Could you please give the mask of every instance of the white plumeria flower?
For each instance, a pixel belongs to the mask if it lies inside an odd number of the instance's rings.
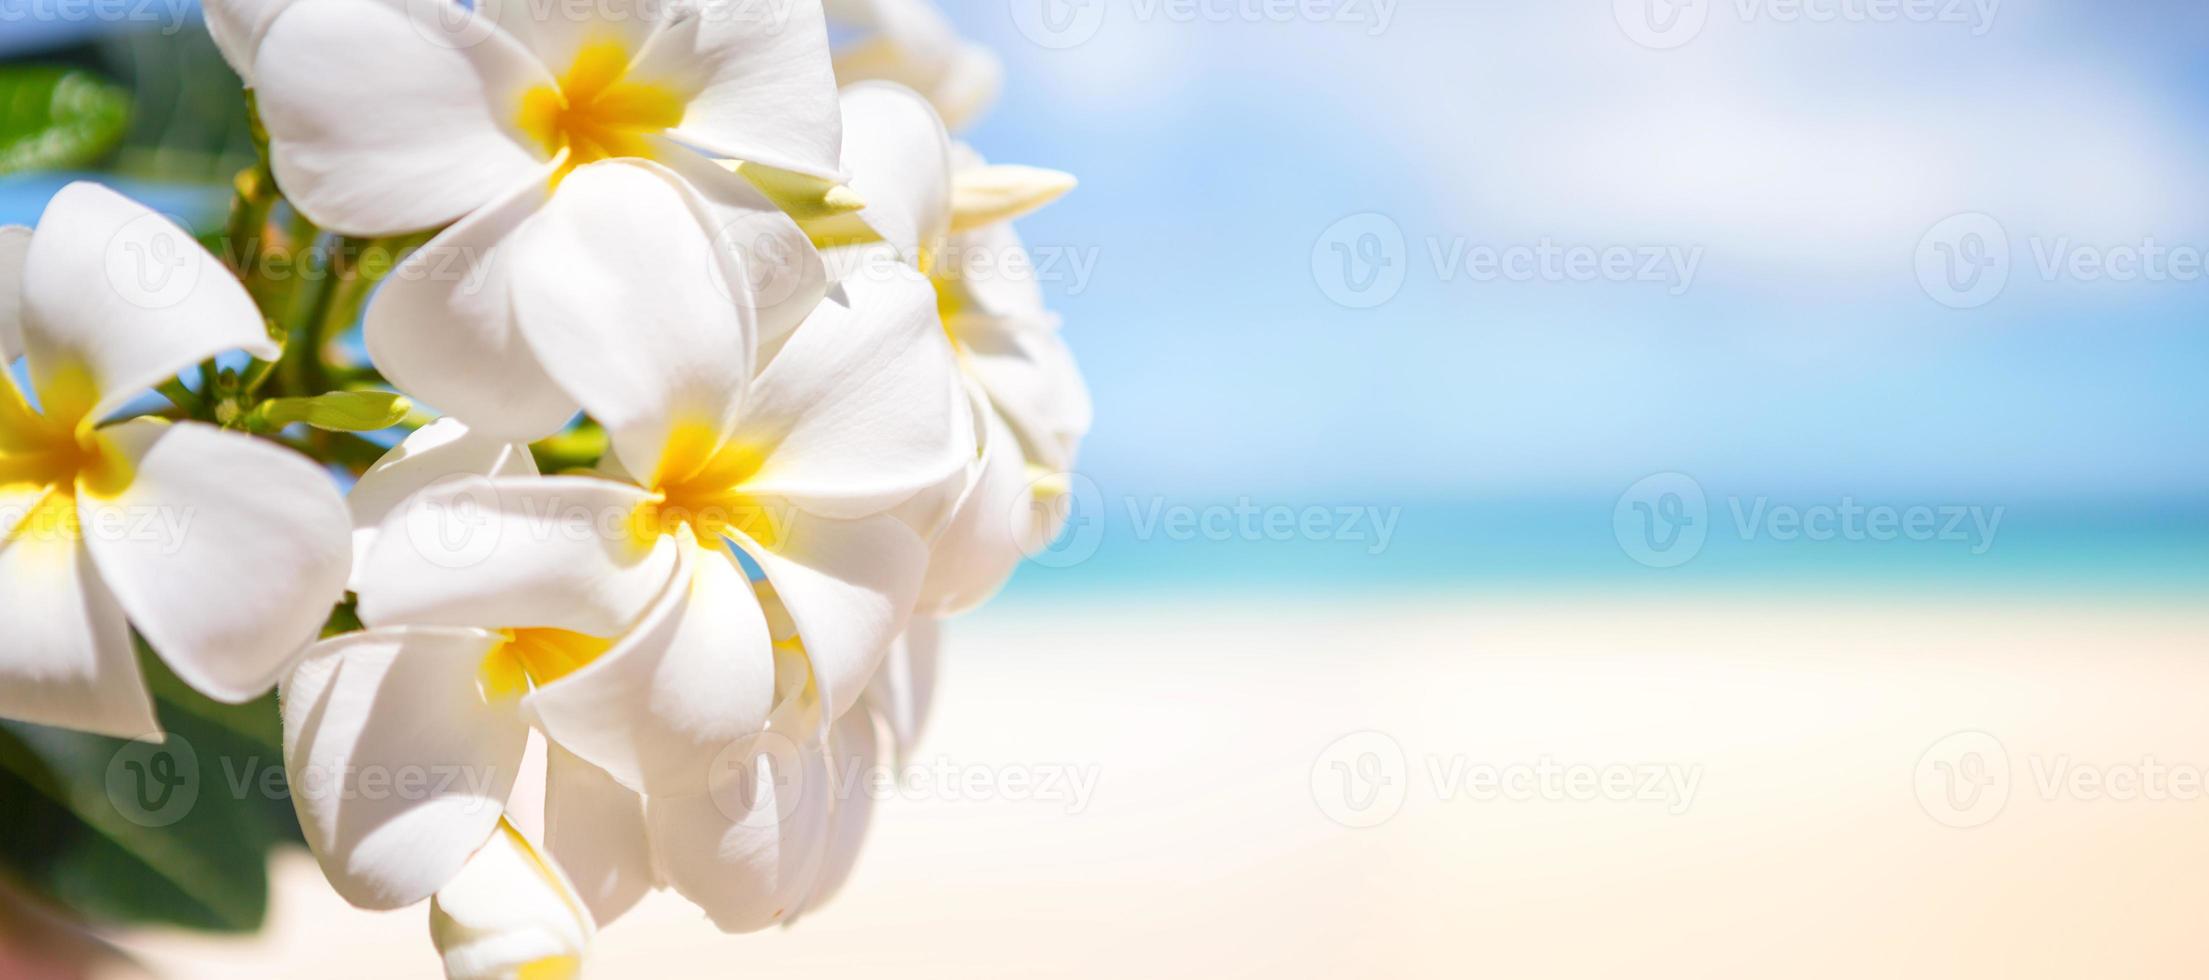
[[[159,730],[129,637],[133,625],[180,678],[211,698],[240,703],[266,692],[321,627],[344,590],[348,550],[345,508],[334,481],[307,458],[265,441],[198,423],[116,418],[142,392],[219,353],[236,350],[267,358],[278,356],[244,288],[182,229],[105,187],[75,182],[54,195],[37,229],[0,228],[0,362],[25,356],[33,403],[0,371],[0,624],[0,716],[126,737]]]
[[[1047,545],[1065,517],[1062,496],[1091,412],[1087,389],[1045,303],[1033,267],[1009,221],[1054,199],[1073,184],[1066,175],[1020,167],[990,167],[965,148],[953,146],[924,100],[897,86],[873,83],[848,87],[841,96],[846,132],[844,164],[868,207],[857,215],[885,244],[930,272],[944,329],[953,342],[970,389],[980,451],[963,472],[907,508],[917,526],[941,528],[917,613],[940,616],[975,608],[999,590],[1023,557]],[[830,224],[813,232],[833,245],[841,236],[863,237],[848,226]],[[838,263],[867,263],[870,245],[838,249]]]
[[[254,86],[253,59],[270,24],[292,0],[209,0],[200,5],[207,29],[220,54],[249,88]]]
[[[963,39],[931,0],[832,0],[827,9],[831,19],[866,32],[865,38],[835,54],[836,77],[843,83],[876,80],[901,84],[925,95],[951,129],[962,129],[985,113],[996,101],[1002,89],[1004,67],[999,58],[986,47]]]
[[[620,217],[594,230],[601,249],[631,267],[646,265],[694,280],[701,287],[682,294],[694,303],[712,306],[714,319],[742,321],[748,335],[783,337],[810,313],[826,290],[825,269],[802,230],[743,179],[694,155],[661,164],[638,160],[596,163],[567,176],[557,193],[535,183],[453,225],[397,267],[365,312],[364,341],[376,365],[398,388],[489,436],[526,443],[550,435],[569,423],[581,404],[582,387],[595,383],[602,350],[628,342],[632,319],[655,315],[707,315],[698,309],[612,310],[587,333],[577,333],[547,297],[595,289],[624,267],[590,264],[595,255],[563,250],[573,241],[571,198]]]
[[[408,497],[376,532],[356,584],[367,629],[317,643],[285,686],[283,704],[287,766],[304,835],[340,894],[363,908],[395,908],[418,901],[444,885],[498,824],[518,779],[532,725],[555,741],[548,760],[548,805],[594,814],[585,831],[550,841],[563,864],[590,869],[635,847],[610,834],[642,835],[638,788],[701,792],[711,760],[728,742],[757,734],[773,698],[773,667],[726,654],[725,644],[767,629],[742,571],[728,556],[693,546],[656,548],[640,555],[617,543],[581,564],[528,565],[528,545],[486,537],[522,530],[480,523],[497,505],[468,506],[492,484],[465,471],[499,464],[496,457],[470,451],[477,438],[432,426],[369,471],[375,494]],[[427,554],[444,576],[477,578],[477,608],[465,615],[401,578]],[[601,535],[604,511],[550,515],[528,532],[577,542]],[[630,884],[592,874],[581,894],[604,919],[626,907]],[[408,773],[437,789],[418,794],[362,792],[362,781],[404,779]],[[623,803],[635,813],[626,828],[600,814]],[[543,483],[591,484],[599,481],[531,478]],[[509,582],[510,590],[489,595],[493,582]]]
[[[818,0],[789,0],[766,7],[740,0],[634,4],[553,4],[503,0],[472,9],[442,0],[318,0],[290,3],[270,18],[264,0],[211,0],[234,8],[211,19],[215,25],[265,25],[248,69],[271,142],[271,167],[292,203],[322,228],[364,237],[439,227],[534,184],[598,160],[628,158],[674,161],[704,152],[826,179],[837,179],[839,132],[826,30]],[[218,37],[252,29],[217,28]]]
[[[845,769],[865,773],[875,750],[843,722],[819,741],[822,703],[809,654],[772,587],[745,583],[732,563],[687,541],[676,555],[704,566],[674,572],[669,589],[637,625],[609,642],[562,627],[481,629],[386,625],[319,644],[286,687],[284,706],[287,759],[303,830],[335,887],[350,901],[371,909],[403,906],[444,885],[507,815],[532,723],[550,735],[543,796],[545,844],[598,924],[612,923],[652,889],[672,884],[730,931],[749,931],[783,920],[850,871],[872,801],[830,798],[828,759],[847,741],[868,755]],[[469,541],[449,542],[443,520],[470,522],[491,512],[462,509],[493,483],[465,475],[508,465],[479,438],[449,425],[426,428],[364,476],[379,497],[406,497],[378,532],[362,587],[363,612],[384,605],[386,569],[415,567],[385,556],[405,552],[484,557],[476,573],[495,579],[512,573],[511,555],[480,555]],[[595,565],[561,572],[539,567],[503,605],[546,604],[540,620],[595,605],[615,619],[630,600],[583,594],[592,584],[637,577]],[[653,787],[649,799],[573,751],[593,751]],[[754,628],[772,645],[763,665],[735,655]],[[436,793],[370,795],[364,779],[402,787],[410,776]],[[685,743],[680,733],[715,724],[720,745]],[[584,524],[532,532],[575,541],[595,530]],[[762,666],[769,672],[736,691],[735,672]],[[755,691],[766,699],[766,716],[744,707]],[[732,857],[715,842],[751,842]]]
[[[364,343],[381,373],[401,390],[488,435],[524,442],[551,435],[574,418],[578,398],[553,380],[589,368],[589,358],[562,369],[545,361],[577,352],[547,349],[523,299],[550,281],[591,274],[589,269],[521,261],[541,215],[561,189],[609,169],[642,172],[679,190],[674,205],[630,214],[630,239],[661,263],[715,269],[727,301],[743,309],[763,337],[780,337],[802,320],[827,288],[819,259],[795,224],[748,181],[698,150],[834,181],[839,140],[824,28],[817,2],[798,0],[764,12],[735,0],[641,5],[630,19],[604,5],[551,8],[519,0],[468,10],[441,0],[318,0],[270,9],[252,0],[216,0],[229,9],[210,23],[268,21],[251,67],[270,139],[271,166],[291,203],[324,228],[357,235],[392,234],[451,224],[395,269],[366,312]],[[620,334],[620,320],[602,323],[597,346]]]
[[[340,893],[360,905],[396,907],[440,886],[460,854],[520,795],[541,801],[544,841],[597,923],[611,923],[656,885],[638,793],[555,742],[537,767],[506,775],[531,763],[513,737],[548,699],[559,714],[559,699],[632,680],[634,670],[668,669],[673,690],[694,684],[701,699],[727,695],[730,673],[713,669],[703,629],[683,626],[693,615],[678,597],[662,596],[659,609],[644,613],[652,627],[607,647],[585,635],[542,628],[493,632],[471,682],[449,674],[450,684],[418,679],[413,670],[435,663],[448,630],[388,629],[341,638],[316,649],[285,689],[287,760],[308,841]],[[460,534],[463,547],[477,513],[403,509],[418,493],[472,477],[527,476],[537,472],[526,447],[491,440],[450,420],[439,420],[417,431],[361,476],[351,494],[359,550],[371,554],[387,522],[397,536]],[[343,832],[347,822],[377,819],[345,798],[357,795],[359,775],[403,766],[426,772],[438,764],[471,777],[460,805],[416,799],[392,810],[416,838],[393,842]],[[406,744],[366,744],[396,737],[374,731],[375,690],[397,690],[414,683],[437,686],[432,704],[418,707],[427,735]],[[587,656],[606,663],[572,682],[560,676]],[[541,679],[542,686],[567,685],[541,699],[526,690]],[[381,590],[356,572],[355,587],[376,596]],[[452,699],[472,682],[477,699]],[[525,795],[514,782],[543,782]]]
[[[430,908],[431,935],[450,980],[568,980],[579,976],[595,927],[566,876],[509,823],[504,821],[455,877],[435,894]]]
[[[926,543],[889,511],[954,473],[974,456],[975,439],[952,353],[935,317],[933,295],[923,278],[907,269],[843,282],[798,329],[777,343],[755,377],[753,331],[698,264],[664,263],[634,247],[631,218],[640,210],[669,206],[670,188],[634,171],[607,171],[609,179],[570,184],[553,203],[525,261],[578,271],[520,299],[542,325],[544,345],[578,352],[545,362],[576,375],[564,383],[609,433],[611,480],[492,481],[490,520],[526,523],[561,507],[633,514],[631,540],[615,533],[586,542],[537,542],[521,531],[500,536],[501,546],[528,550],[529,561],[574,564],[559,547],[609,554],[628,564],[679,546],[725,557],[724,542],[746,553],[775,585],[804,633],[832,718],[853,703],[910,609],[926,562]],[[474,608],[466,595],[505,589],[504,583],[437,569],[429,556],[414,556],[421,568],[370,569],[421,590],[409,606]],[[737,648],[766,663],[764,633]],[[603,343],[607,323],[623,323],[626,343]],[[408,553],[379,544],[376,554],[398,562]],[[377,606],[364,594],[362,615],[372,621]],[[663,583],[671,557],[652,567]]]
[[[466,441],[432,433],[366,478],[380,498],[404,498],[377,532],[357,578],[364,632],[319,644],[286,689],[287,760],[303,784],[317,773],[431,764],[489,773],[476,789],[427,801],[299,796],[302,825],[338,889],[357,904],[380,907],[417,900],[452,874],[501,813],[530,725],[628,790],[656,797],[705,796],[714,759],[733,741],[766,730],[777,704],[775,640],[730,545],[742,550],[773,584],[804,644],[818,725],[855,704],[892,638],[902,630],[928,561],[925,541],[889,511],[954,472],[976,452],[952,354],[935,318],[932,291],[913,271],[845,283],[753,373],[754,333],[705,265],[665,264],[633,245],[626,220],[640,208],[680,206],[677,189],[639,170],[578,174],[548,207],[530,261],[557,261],[578,273],[531,300],[554,342],[588,350],[607,321],[628,325],[627,343],[604,345],[574,388],[609,432],[611,476],[479,479],[437,484],[407,495],[399,464]],[[479,462],[499,454],[468,448],[449,455]],[[401,719],[376,707],[396,702],[416,706]],[[549,846],[572,868],[566,843],[555,834]]]

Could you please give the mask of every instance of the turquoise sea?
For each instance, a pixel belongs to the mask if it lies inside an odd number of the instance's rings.
[[[1617,499],[1405,502],[1353,506],[1401,507],[1385,548],[1374,534],[1352,539],[1359,526],[1345,523],[1338,537],[1246,535],[1225,516],[1213,520],[1214,535],[1169,532],[1164,520],[1149,521],[1149,505],[1110,501],[1097,517],[1103,531],[1087,541],[1073,528],[1050,551],[1023,568],[1005,594],[1008,601],[1067,601],[1087,595],[1138,593],[1183,597],[1498,595],[1597,592],[1613,596],[1724,593],[1767,595],[1960,596],[2209,601],[2209,500],[2023,501],[1981,507],[1981,517],[2003,508],[1993,533],[1982,537],[1967,513],[1952,536],[1940,536],[1949,519],[1930,503],[1932,536],[1911,540],[1897,527],[1895,540],[1873,540],[1868,519],[1852,539],[1836,527],[1828,541],[1773,530],[1770,508],[1793,507],[1803,512],[1833,501],[1772,502],[1746,537],[1729,502],[1712,501],[1701,547],[1677,541],[1669,554],[1655,555],[1631,520],[1621,535]],[[1186,504],[1196,514],[1233,514],[1237,500]],[[1636,555],[1684,561],[1669,568],[1644,564]],[[1742,502],[1742,514],[1754,516],[1754,500]],[[1337,508],[1315,502],[1286,509]]]

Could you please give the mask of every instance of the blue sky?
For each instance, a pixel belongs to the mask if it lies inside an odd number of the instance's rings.
[[[1141,488],[1179,494],[1381,494],[1426,499],[1613,494],[1647,473],[1678,469],[1727,486],[1800,493],[1986,493],[2038,497],[2194,496],[2209,488],[2204,385],[2209,282],[2044,282],[2042,258],[2147,244],[2209,246],[2202,177],[2209,172],[2209,59],[2198,44],[2209,13],[2193,3],[2000,3],[1990,24],[1783,21],[1767,7],[1717,0],[1691,43],[1659,52],[1633,43],[1608,5],[1405,0],[1378,37],[1367,23],[1180,22],[1137,0],[1105,0],[1095,37],[1066,51],[1034,44],[1000,3],[959,5],[953,15],[1006,56],[1012,81],[1000,109],[970,136],[990,156],[1077,170],[1084,188],[1028,225],[1030,240],[1094,255],[1092,278],[1056,290],[1100,405],[1088,468]],[[1659,283],[1445,280],[1431,260],[1458,247],[1503,250],[1547,241],[1567,247],[1701,250],[1693,284],[1678,296]],[[2011,281],[1991,304],[1959,312],[1936,302],[1920,284],[1913,259],[1928,231],[1960,211],[1995,215],[2013,246]],[[1366,211],[1386,215],[1406,236],[1406,282],[1389,304],[1360,312],[1336,307],[1315,283],[1311,252],[1336,220]]]

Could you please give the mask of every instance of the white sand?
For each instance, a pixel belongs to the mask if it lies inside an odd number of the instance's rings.
[[[721,937],[682,901],[662,895],[600,935],[593,971],[603,977],[1620,977],[2195,977],[2209,975],[2209,799],[2149,766],[2209,768],[2209,608],[2065,605],[2036,601],[1952,609],[1885,603],[1616,603],[1588,600],[1160,609],[1138,605],[996,612],[956,627],[935,726],[914,761],[969,772],[1095,774],[1091,800],[890,800],[880,809],[868,855],[838,901],[786,931]],[[422,909],[375,915],[345,908],[303,855],[281,861],[270,932],[251,942],[149,934],[126,943],[162,976],[227,979],[434,976]],[[1522,801],[1443,796],[1443,784],[1484,764],[1506,778],[1547,761],[1590,771],[1693,773],[1696,790],[1642,803],[1566,787]],[[1314,793],[1341,811],[1343,778],[1321,754],[1341,735],[1384,731],[1404,753],[1402,811],[1373,829],[1347,829],[1325,815]],[[1943,782],[1925,783],[1934,810],[1974,828],[1943,827],[1920,801],[1920,759],[1947,735],[1969,729],[1995,734],[2008,755],[2008,802],[1999,812],[1946,809]],[[2116,785],[2044,790],[2047,774],[2083,772]]]

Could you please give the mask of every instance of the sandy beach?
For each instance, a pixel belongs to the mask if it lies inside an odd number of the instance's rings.
[[[883,800],[860,868],[837,901],[786,930],[721,937],[681,900],[658,895],[598,937],[592,965],[597,976],[1214,977],[1461,976],[2180,977],[2209,971],[2198,918],[2209,896],[2209,717],[2199,706],[2209,683],[2209,609],[2173,603],[1605,600],[1587,598],[1165,607],[1133,599],[1063,609],[1023,602],[954,626],[936,717],[900,791]],[[156,975],[181,978],[379,978],[435,975],[422,908],[375,915],[343,906],[303,853],[279,860],[269,931],[250,941],[140,933],[122,943]]]

